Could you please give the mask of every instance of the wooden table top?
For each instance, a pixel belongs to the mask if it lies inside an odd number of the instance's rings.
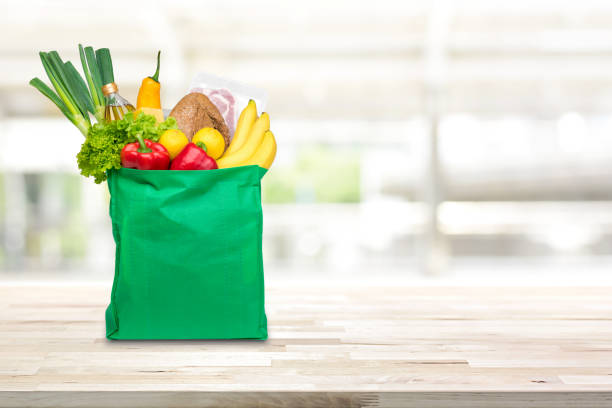
[[[1,285],[0,290],[0,406],[62,407],[145,407],[271,406],[442,407],[485,407],[612,406],[612,289],[607,287],[589,288],[520,288],[360,287],[348,288],[313,286],[267,288],[266,299],[270,338],[266,341],[107,341],[104,336],[104,313],[111,287],[91,285]]]

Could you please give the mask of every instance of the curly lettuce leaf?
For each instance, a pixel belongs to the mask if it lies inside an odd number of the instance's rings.
[[[154,116],[141,113],[136,116],[130,112],[123,119],[104,123],[98,123],[91,127],[77,157],[77,162],[82,175],[88,177],[94,177],[95,182],[99,184],[106,180],[108,170],[121,168],[121,151],[126,144],[136,142],[136,134],[142,134],[144,139],[148,139],[157,142],[164,131],[170,129],[177,129],[176,119],[170,117],[158,125]]]

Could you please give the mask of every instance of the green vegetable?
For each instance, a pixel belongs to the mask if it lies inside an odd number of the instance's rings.
[[[103,85],[108,84],[114,82],[114,78],[112,62],[110,52],[108,48],[103,48],[96,50],[96,58],[98,62],[99,69],[101,73]]]
[[[44,68],[56,92],[56,93],[38,78],[33,78],[29,83],[50,99],[71,122],[85,135],[91,125],[87,111],[87,106],[78,103],[83,100],[75,94],[78,90],[72,88],[76,81],[73,77],[69,80],[67,78],[74,74],[70,69],[66,69],[63,63],[57,53],[50,53],[40,52],[39,54]]]
[[[29,83],[53,102],[68,119],[86,136],[91,126],[89,113],[93,113],[99,123],[104,121],[105,100],[101,90],[101,77],[99,71],[99,64],[90,46],[84,49],[79,43],[79,51],[82,65],[87,80],[86,82],[70,61],[63,62],[57,51],[43,52],[39,53],[42,64],[55,92],[39,78],[33,78]],[[104,58],[111,58],[107,48],[103,53]]]
[[[82,145],[81,150],[77,155],[77,162],[83,176],[94,176],[96,184],[106,180],[108,170],[121,168],[121,151],[125,145],[136,141],[136,135],[141,134],[143,139],[148,139],[157,142],[164,131],[170,129],[177,129],[176,119],[170,117],[158,125],[154,116],[141,113],[136,116],[130,112],[122,119],[105,123],[98,123],[91,127],[85,141]]]
[[[86,78],[94,109],[93,113],[99,123],[104,122],[105,104],[105,98],[102,91],[102,79],[94,52],[93,47],[84,47],[79,43],[79,51],[82,67]]]

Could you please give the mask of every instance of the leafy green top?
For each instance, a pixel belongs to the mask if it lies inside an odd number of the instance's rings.
[[[143,138],[157,142],[164,131],[170,129],[177,129],[176,119],[170,117],[158,125],[154,116],[141,113],[134,118],[134,114],[130,112],[123,119],[104,123],[98,123],[91,127],[77,157],[78,166],[83,176],[93,176],[98,184],[106,180],[108,170],[121,168],[121,151],[125,145],[136,141],[136,134],[141,134]]]

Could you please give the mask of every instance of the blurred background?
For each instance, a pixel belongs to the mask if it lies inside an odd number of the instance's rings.
[[[107,187],[79,176],[75,158],[83,140],[81,134],[27,82],[36,75],[46,80],[38,55],[39,50],[57,50],[63,58],[78,62],[77,43],[111,48],[120,93],[133,102],[142,78],[153,73],[156,50],[162,49],[161,81],[163,106],[170,109],[186,91],[194,74],[203,70],[263,88],[270,94],[267,107],[279,145],[277,161],[264,179],[264,253],[267,280],[317,278],[342,281],[350,278],[476,284],[483,282],[612,283],[612,1],[537,1],[533,0],[415,1],[173,1],[124,2],[118,7],[105,7],[106,2],[38,1],[4,2],[0,23],[0,279],[89,279],[111,281],[115,251],[110,228]]]

